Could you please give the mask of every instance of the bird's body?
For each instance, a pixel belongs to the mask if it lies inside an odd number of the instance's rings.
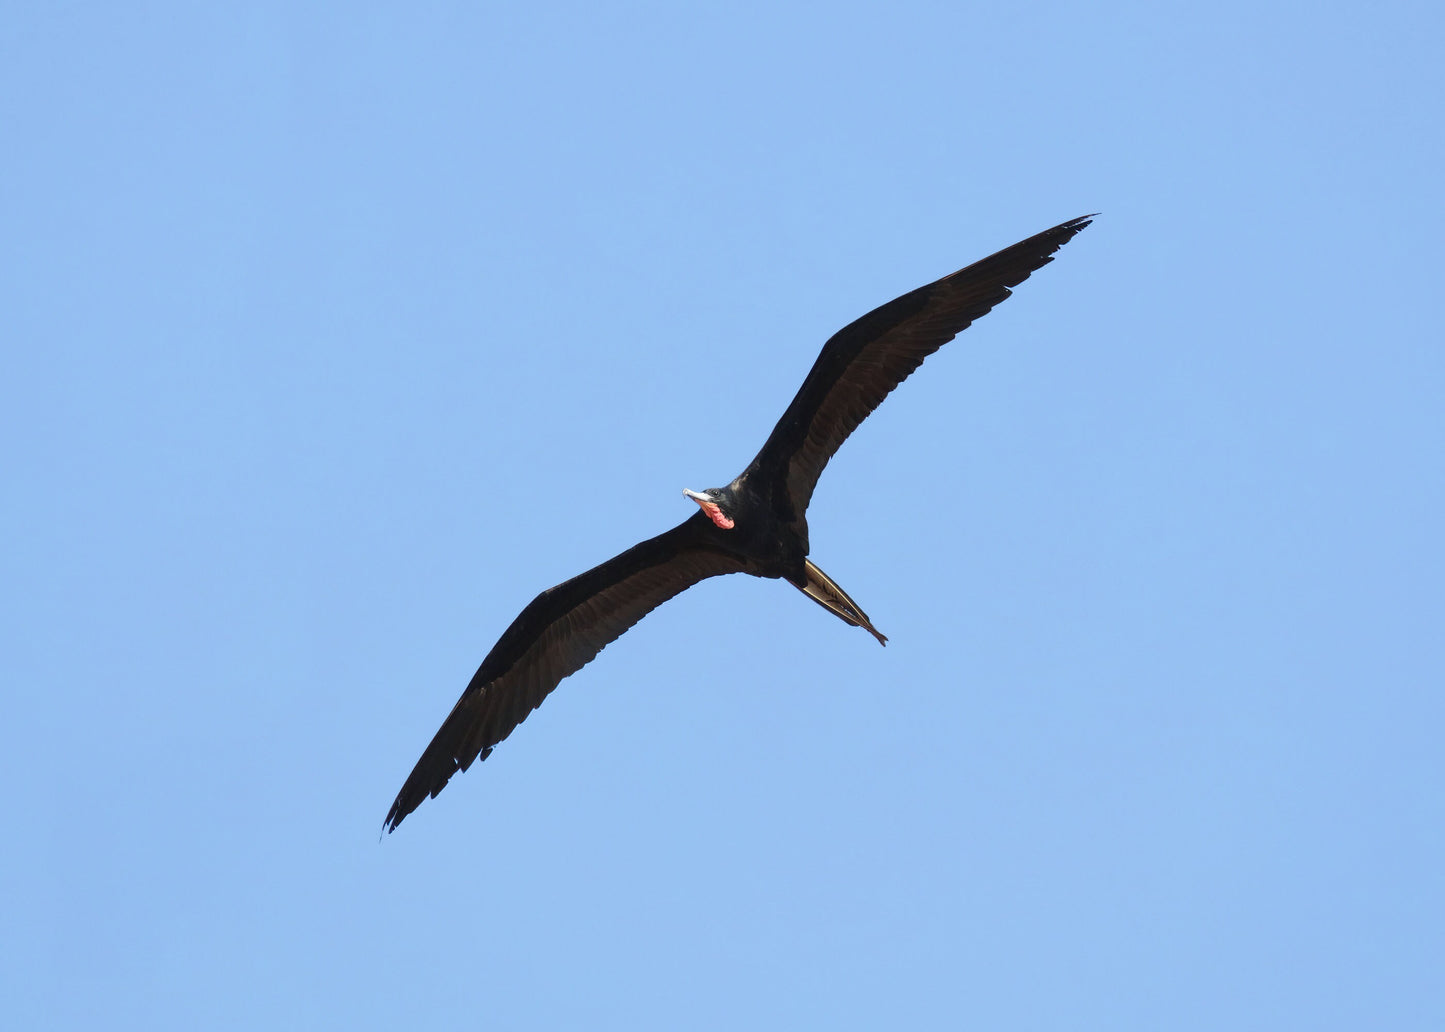
[[[826,344],[792,402],[753,461],[726,487],[684,492],[700,509],[683,523],[538,596],[517,617],[494,646],[411,773],[387,815],[384,827],[391,831],[428,796],[436,796],[454,773],[487,756],[564,678],[579,669],[656,606],[707,577],[739,572],[787,580],[848,624],[864,628],[882,643],[886,641],[852,599],[811,561],[806,512],[817,480],[830,458],[870,412],[928,356],[1001,301],[1033,271],[1052,260],[1050,255],[1091,222],[1086,217],[1066,222],[881,306],[838,332]]]

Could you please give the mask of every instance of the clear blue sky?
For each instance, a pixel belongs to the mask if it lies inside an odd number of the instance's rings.
[[[1445,1027],[1445,558],[1445,378],[1442,17],[1437,4],[734,4],[7,4],[0,22],[0,297],[4,342],[0,774],[7,788],[0,992],[13,1028],[977,1029],[1437,1029]],[[1104,213],[1008,302],[928,362],[849,442],[825,475],[811,513],[813,554],[892,638],[886,650],[779,583],[725,577],[667,604],[562,687],[500,748],[378,845],[382,816],[413,762],[500,631],[533,595],[687,516],[680,490],[726,483],[755,452],[830,333],[877,304],[1068,217]]]

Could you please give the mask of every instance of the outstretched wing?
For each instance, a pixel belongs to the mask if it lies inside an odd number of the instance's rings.
[[[1053,253],[1091,222],[1092,215],[1071,220],[1007,248],[946,277],[893,300],[843,328],[826,343],[809,374],[751,466],[787,492],[796,514],[802,516],[824,467],[846,439],[879,404],[930,355],[1011,294],[1011,289],[1051,260]]]
[[[700,512],[670,531],[641,543],[581,575],[541,593],[516,618],[489,653],[407,779],[387,815],[384,828],[391,832],[428,797],[435,797],[455,773],[484,758],[524,720],[564,678],[581,668],[654,608],[705,578],[743,570],[741,559],[705,544],[707,520]]]

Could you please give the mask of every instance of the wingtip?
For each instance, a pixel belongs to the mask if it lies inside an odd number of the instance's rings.
[[[1101,214],[1096,212],[1074,218],[1062,223],[1049,232],[1065,232],[1071,236],[1092,224],[1092,221]]]
[[[415,810],[419,802],[403,807],[403,801],[405,794],[405,787],[402,792],[392,804],[383,822],[382,829],[383,836],[392,834],[411,812]]]

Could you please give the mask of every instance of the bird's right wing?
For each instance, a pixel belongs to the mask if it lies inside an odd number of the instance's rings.
[[[566,677],[578,670],[654,608],[701,580],[744,569],[741,559],[704,544],[708,522],[700,512],[677,527],[639,544],[608,561],[537,596],[503,633],[418,761],[387,814],[384,827],[389,832],[428,797],[435,797],[454,774],[488,755]]]
[[[909,292],[855,320],[827,341],[809,374],[751,466],[785,493],[799,517],[806,509],[821,472],[845,440],[880,403],[930,355],[1010,295],[1012,289],[1052,259],[1051,255],[1090,223],[1092,215],[1065,222],[996,253],[942,279]]]

